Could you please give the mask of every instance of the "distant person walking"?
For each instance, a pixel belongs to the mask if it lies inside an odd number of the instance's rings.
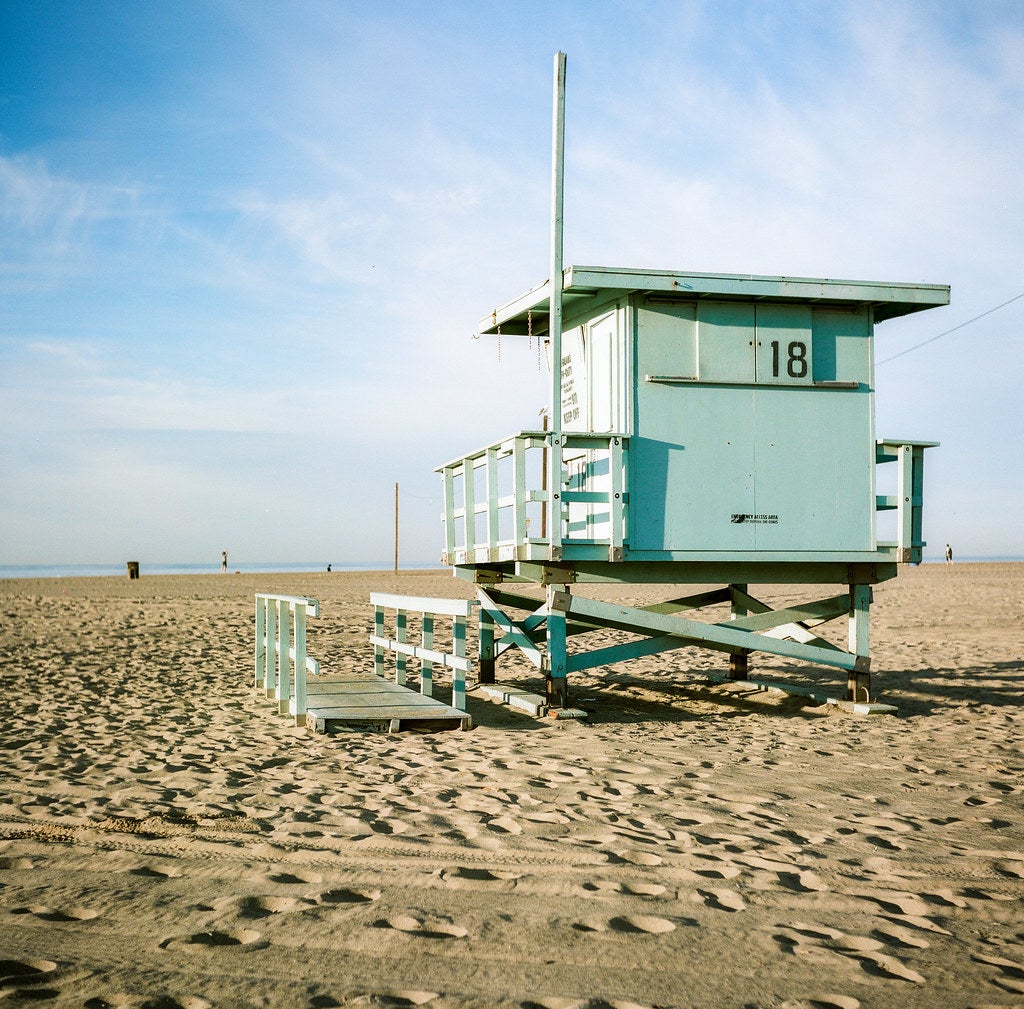
[[[228,569],[227,564],[227,554],[226,550],[222,551],[221,560],[221,572],[226,574]]]
[[[947,543],[945,550],[945,560],[947,565],[952,565],[953,561],[953,554],[951,546]]]

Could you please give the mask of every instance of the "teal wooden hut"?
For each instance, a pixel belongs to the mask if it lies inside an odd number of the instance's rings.
[[[746,678],[750,653],[764,652],[848,671],[846,699],[860,703],[872,701],[868,622],[872,585],[896,576],[898,565],[922,560],[923,452],[935,442],[879,440],[875,428],[874,336],[876,324],[949,303],[949,287],[940,285],[569,266],[561,264],[561,105],[564,100],[564,56],[556,60],[555,139],[551,280],[492,311],[479,323],[480,334],[519,335],[545,343],[551,367],[550,423],[477,449],[438,467],[444,486],[444,563],[477,585],[481,608],[481,680],[493,680],[495,659],[517,647],[545,674],[549,703],[566,705],[571,672],[685,646],[700,646],[728,653],[731,676]],[[582,598],[572,587],[588,582],[715,586],[692,595],[674,593],[660,605],[632,608]],[[829,594],[775,609],[757,598],[756,585],[830,586]],[[586,650],[586,633],[603,627],[629,631],[630,641]],[[846,648],[816,633],[816,626],[846,617]],[[881,493],[878,468],[896,466],[893,492]],[[543,604],[516,587],[523,582],[545,587]],[[879,515],[891,511],[888,539],[880,535]]]
[[[510,645],[522,647],[547,674],[549,700],[565,703],[569,671],[696,643],[730,652],[732,675],[744,675],[750,651],[765,651],[849,670],[849,699],[869,699],[868,610],[871,584],[896,576],[897,564],[921,561],[923,454],[935,442],[878,440],[874,406],[874,331],[876,323],[948,303],[948,286],[571,266],[563,271],[561,367],[553,370],[561,404],[561,431],[527,430],[443,464],[445,563],[481,587],[481,601]],[[721,584],[722,590],[635,613],[572,596],[571,586],[583,582]],[[482,334],[519,334],[550,342],[548,283],[493,311],[480,325]],[[572,620],[630,630],[643,638],[613,653],[567,655],[562,621]],[[774,613],[750,595],[751,584],[842,584],[843,592]],[[523,580],[548,587],[546,602],[524,625],[502,609],[532,604],[504,589]],[[812,634],[810,625],[850,615],[849,650],[838,649]],[[670,614],[727,601],[732,609],[729,624],[703,625]],[[896,495],[877,493],[877,466],[897,464]],[[877,515],[890,509],[898,513],[892,540],[879,539]],[[561,474],[548,482],[551,458],[561,450]]]

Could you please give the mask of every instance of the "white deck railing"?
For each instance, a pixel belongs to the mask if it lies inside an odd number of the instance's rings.
[[[432,698],[435,666],[439,666],[453,670],[452,706],[462,711],[466,710],[466,675],[473,666],[466,653],[468,619],[478,605],[478,601],[419,597],[373,593],[370,600],[374,608],[374,632],[369,639],[374,646],[374,671],[377,676],[384,678],[386,653],[395,653],[395,680],[400,685],[406,685],[408,657],[420,661],[420,693]],[[435,647],[435,616],[444,616],[452,618],[451,651],[447,652]],[[411,644],[408,639],[408,616],[412,612],[421,616],[420,645]],[[387,611],[394,611],[394,637],[387,636]]]
[[[554,492],[544,484],[551,432],[526,430],[436,468],[443,478],[444,564],[459,566],[519,561],[578,560],[622,560],[628,540],[629,479],[628,438],[618,434],[564,433],[562,483]],[[898,462],[896,494],[876,494],[876,513],[895,511],[895,541],[877,541],[877,553],[903,563],[919,563],[922,557],[923,451],[939,443],[887,439],[877,442],[875,466]]]
[[[264,689],[268,698],[276,698],[280,713],[294,715],[297,720],[304,718],[306,711],[306,673],[320,674],[320,664],[306,653],[306,617],[319,617],[319,600],[306,597],[257,593],[255,597],[255,619],[254,684]]]
[[[619,434],[564,433],[562,484],[553,490],[545,485],[551,432],[524,431],[436,468],[443,478],[445,551],[441,562],[451,565],[551,559],[549,552],[553,539],[576,558],[619,560],[627,532],[627,506],[626,479],[628,439]]]

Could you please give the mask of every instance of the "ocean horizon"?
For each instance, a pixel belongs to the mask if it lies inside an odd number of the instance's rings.
[[[0,579],[22,579],[127,576],[127,562],[90,564],[0,564]],[[329,563],[332,572],[381,570],[394,571],[394,560],[358,562],[293,562],[289,563],[249,561],[229,563],[228,573],[298,573],[327,572]],[[220,563],[164,563],[139,561],[139,576],[221,574]],[[438,562],[399,562],[399,571],[438,569],[444,567]]]
[[[0,580],[21,579],[127,576],[127,562],[91,564],[0,564]],[[394,561],[356,562],[270,562],[248,561],[229,564],[229,573],[300,573],[327,572],[329,563],[332,572],[355,571],[394,571]],[[140,576],[218,574],[221,570],[219,563],[154,563],[140,562]],[[955,563],[1024,563],[1024,556],[964,556],[955,558]],[[424,570],[440,570],[448,567],[436,561],[399,562],[399,571]],[[924,564],[944,563],[944,556],[924,557]]]

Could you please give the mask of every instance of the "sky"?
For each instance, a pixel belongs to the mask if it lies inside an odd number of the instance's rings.
[[[548,374],[522,340],[473,339],[480,318],[548,277],[552,66],[555,51],[567,52],[564,263],[569,264],[951,284],[951,305],[877,326],[876,410],[878,436],[941,441],[925,463],[925,534],[934,557],[950,542],[958,556],[1024,556],[1024,296],[1024,232],[1024,0],[537,0],[411,2],[188,0],[168,2],[7,0],[0,4],[0,564],[149,563],[253,562],[368,562],[393,556],[395,483],[399,485],[401,562],[436,562],[441,551],[441,491],[434,467],[536,423],[548,397]]]

